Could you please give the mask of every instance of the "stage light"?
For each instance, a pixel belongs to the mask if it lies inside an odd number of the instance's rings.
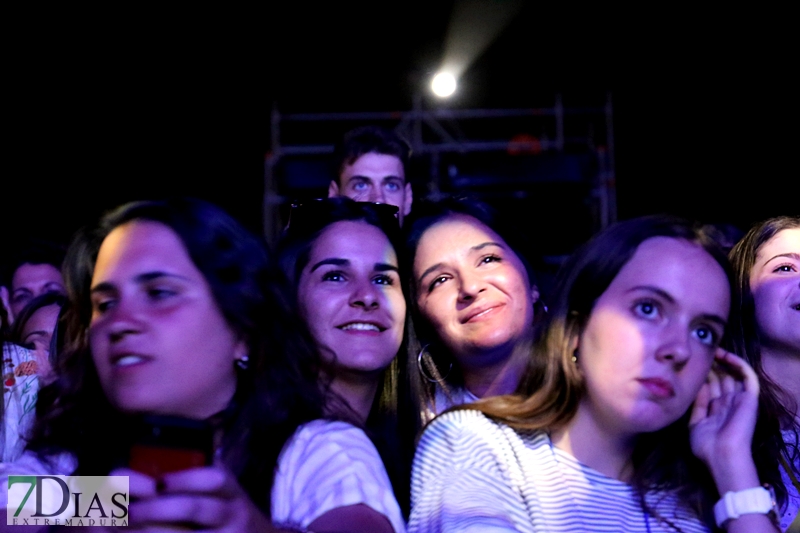
[[[456,86],[456,80],[454,76],[447,72],[440,72],[433,77],[431,84],[431,89],[435,95],[441,98],[445,98],[450,96],[455,92]]]

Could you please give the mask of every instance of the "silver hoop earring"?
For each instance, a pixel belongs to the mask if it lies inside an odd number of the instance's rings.
[[[240,358],[235,360],[235,365],[238,369],[243,371],[248,369],[249,367],[249,357],[246,355]]]
[[[429,382],[441,384],[449,375],[452,370],[453,364],[451,360],[447,373],[444,376],[434,377],[430,375],[430,373],[425,371],[425,366],[431,366],[434,374],[439,375],[438,369],[435,366],[432,361],[423,364],[423,355],[427,350],[431,344],[425,344],[418,354],[417,361],[418,370],[423,377]]]

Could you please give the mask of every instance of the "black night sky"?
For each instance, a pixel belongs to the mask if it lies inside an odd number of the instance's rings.
[[[436,68],[456,1],[387,3],[299,3],[247,12],[198,10],[65,12],[32,13],[9,16],[4,85],[4,168],[0,188],[4,249],[22,235],[66,240],[75,229],[96,219],[104,211],[127,200],[179,194],[198,196],[217,202],[254,229],[260,228],[264,155],[270,148],[270,112],[274,104],[284,111],[378,111],[411,109],[413,91]],[[681,12],[671,6],[634,11],[572,10],[559,12],[529,1],[465,73],[459,98],[448,106],[468,108],[511,108],[550,105],[558,92],[567,105],[585,105],[613,95],[619,218],[665,211],[712,221],[728,221],[744,227],[767,216],[797,212],[798,171],[797,40],[785,12]]]

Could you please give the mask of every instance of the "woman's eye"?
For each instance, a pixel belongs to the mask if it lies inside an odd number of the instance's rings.
[[[379,276],[375,278],[374,277],[373,281],[375,284],[384,285],[391,285],[393,284],[393,280],[388,276]]]
[[[718,341],[718,335],[716,331],[712,328],[705,326],[700,326],[695,330],[695,334],[698,339],[704,344],[711,346],[716,346]]]
[[[796,270],[793,264],[784,264],[779,266],[772,272],[793,272]]]
[[[322,276],[322,281],[330,281],[337,282],[344,281],[344,276],[342,272],[338,271],[329,271]]]
[[[95,312],[101,314],[105,312],[113,306],[114,300],[109,299],[105,300],[93,302],[93,308]]]
[[[429,286],[428,291],[432,291],[437,287],[447,281],[449,279],[445,276],[439,276],[435,278],[434,278]]]
[[[658,313],[658,307],[656,303],[648,300],[637,303],[634,308],[635,312],[639,315],[648,318],[656,316]]]
[[[480,263],[485,264],[495,262],[500,262],[502,259],[498,256],[493,254],[481,258]]]
[[[161,300],[167,298],[176,294],[175,291],[167,289],[161,288],[152,288],[147,291],[148,296],[152,299]]]

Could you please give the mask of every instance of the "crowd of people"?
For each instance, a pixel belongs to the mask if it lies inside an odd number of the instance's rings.
[[[293,204],[287,226],[273,252],[216,205],[190,198],[133,202],[119,207],[76,235],[66,252],[38,243],[9,260],[0,291],[4,389],[0,433],[0,501],[6,507],[8,475],[128,475],[130,527],[151,531],[304,532],[379,532],[728,531],[733,532],[800,531],[800,413],[800,216],[780,216],[755,225],[730,249],[714,229],[667,215],[620,221],[597,234],[562,264],[554,288],[545,300],[517,235],[490,206],[466,197],[414,201],[405,170],[411,150],[395,133],[367,126],[348,133],[336,149],[336,173],[327,198]],[[197,449],[208,448],[201,463],[165,470],[137,454],[143,431],[155,423],[197,427]]]

